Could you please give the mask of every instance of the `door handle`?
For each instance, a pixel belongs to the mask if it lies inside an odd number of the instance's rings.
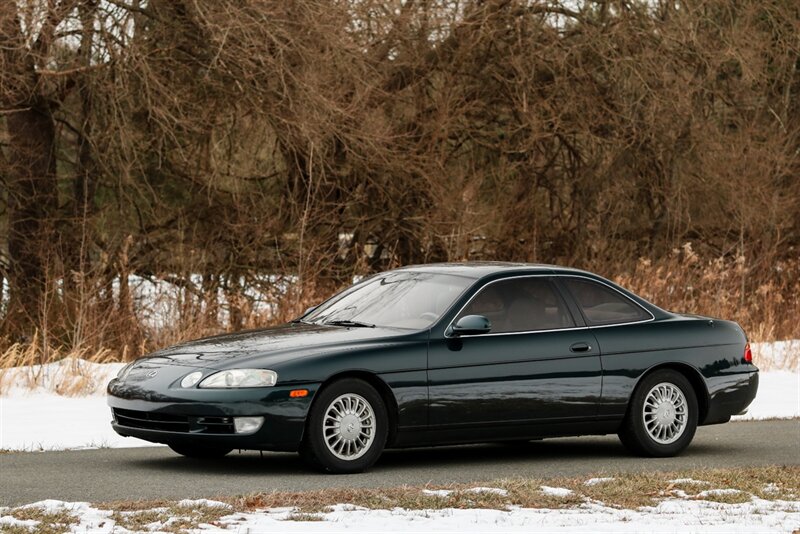
[[[576,343],[572,345],[571,344],[570,350],[573,352],[587,352],[591,350],[591,346],[587,343],[581,342],[580,343]]]

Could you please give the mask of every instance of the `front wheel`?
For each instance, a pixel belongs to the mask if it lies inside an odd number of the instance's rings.
[[[354,473],[361,472],[371,467],[382,453],[388,434],[388,417],[385,405],[380,395],[370,384],[358,379],[344,379],[333,383],[320,392],[314,402],[308,419],[305,438],[300,451],[302,456],[313,465],[328,473]]]
[[[693,388],[685,375],[670,369],[663,369],[646,376],[637,387],[632,397],[626,417],[619,432],[619,438],[630,451],[643,456],[662,457],[675,456],[682,452],[692,440],[698,423],[698,402]]]
[[[233,449],[228,448],[208,447],[193,445],[187,445],[183,444],[179,445],[175,444],[170,444],[169,446],[174,452],[187,457],[201,459],[210,459],[223,457],[232,451]]]

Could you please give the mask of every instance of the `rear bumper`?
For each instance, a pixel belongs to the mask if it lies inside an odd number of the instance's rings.
[[[112,419],[112,428],[122,436],[131,436],[155,443],[172,444],[186,444],[261,450],[292,451],[297,450],[302,439],[305,422],[313,396],[319,384],[307,384],[300,386],[229,390],[171,389],[164,393],[132,390],[125,385],[112,381],[108,389],[108,404],[112,409],[112,418],[115,409],[125,410],[148,414],[155,420],[167,420],[175,423],[178,431],[168,429],[171,425],[158,424],[121,417]],[[256,432],[249,434],[237,434],[218,427],[212,429],[201,424],[207,418],[230,418],[239,416],[264,416],[264,423]],[[300,388],[309,390],[308,396],[300,398],[289,398],[289,391]]]
[[[753,372],[722,375],[709,380],[710,399],[708,412],[702,424],[707,425],[727,422],[734,415],[738,415],[745,412],[754,399],[758,390],[759,381],[758,372]]]

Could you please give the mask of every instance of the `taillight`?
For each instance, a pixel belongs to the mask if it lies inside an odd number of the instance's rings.
[[[752,363],[752,353],[751,348],[749,343],[746,343],[744,351],[744,361],[748,363]]]

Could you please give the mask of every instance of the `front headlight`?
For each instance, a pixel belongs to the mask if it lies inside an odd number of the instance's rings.
[[[215,373],[207,377],[199,383],[198,388],[238,388],[267,387],[274,386],[277,381],[277,373],[271,370],[251,369],[232,369]]]

